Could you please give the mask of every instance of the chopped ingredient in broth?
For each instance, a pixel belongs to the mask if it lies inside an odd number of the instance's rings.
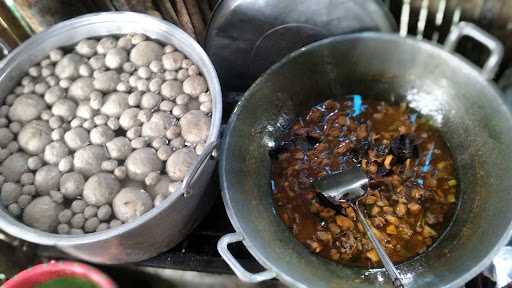
[[[384,102],[370,101],[361,102],[360,96],[354,96],[353,100],[336,101],[330,100],[311,109],[307,115],[294,123],[279,148],[272,152],[273,198],[278,214],[297,239],[313,252],[336,262],[361,266],[375,266],[380,263],[380,259],[357,219],[354,211],[346,204],[342,204],[336,209],[322,202],[312,184],[314,180],[331,173],[359,165],[369,176],[368,194],[358,202],[369,219],[377,237],[394,263],[400,263],[425,251],[442,233],[453,214],[455,207],[457,182],[455,178],[453,161],[449,149],[436,128],[430,125],[428,119],[420,116],[405,104],[393,106]]]

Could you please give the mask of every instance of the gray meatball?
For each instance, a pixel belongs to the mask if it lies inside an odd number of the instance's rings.
[[[37,155],[41,153],[44,149],[47,144],[51,142],[51,130],[47,122],[39,120],[34,120],[29,123],[22,128],[18,135],[18,142],[22,149],[26,152],[32,155]]]
[[[131,153],[126,160],[125,165],[127,168],[127,172],[129,177],[134,180],[140,181],[144,181],[144,180],[150,172],[156,171],[160,171],[162,167],[162,163],[158,157],[155,150],[151,148],[141,148]]]
[[[44,166],[37,171],[35,175],[34,184],[41,195],[49,194],[50,191],[54,190],[58,190],[61,174],[57,167],[53,165]]]
[[[105,96],[103,105],[100,110],[103,114],[113,117],[111,116],[119,117],[125,110],[129,108],[128,99],[128,94],[121,92],[114,92]]]
[[[183,180],[186,175],[188,171],[194,164],[198,157],[194,150],[191,148],[184,148],[177,151],[171,155],[167,161],[166,165],[166,169],[167,173],[172,180],[179,181]]]
[[[74,199],[81,195],[84,187],[85,181],[84,177],[80,173],[76,172],[72,172],[62,175],[60,181],[60,190],[64,197],[70,199]]]
[[[104,146],[94,145],[89,145],[75,152],[74,157],[74,162],[75,171],[79,172],[83,174],[88,177],[100,171],[101,171],[101,163],[108,159],[106,148]]]
[[[157,43],[153,41],[142,41],[133,48],[130,53],[130,61],[139,66],[148,65],[155,60],[159,60],[162,56],[163,50],[162,46]]]
[[[89,94],[94,91],[93,79],[89,77],[82,77],[74,81],[68,89],[68,96],[77,100],[77,101],[88,100],[89,98]]]
[[[205,115],[202,111],[194,110],[188,112],[180,119],[181,133],[183,137],[187,142],[192,143],[197,143],[206,141],[208,137],[211,121],[209,117]]]
[[[10,205],[12,203],[16,202],[21,195],[22,194],[21,187],[18,183],[7,182],[2,185],[0,196],[0,200],[3,205],[6,206]]]
[[[11,155],[2,163],[1,170],[2,174],[8,182],[18,182],[20,178],[23,173],[28,172],[28,166],[27,164],[29,156],[27,154],[20,152]]]
[[[79,66],[86,61],[85,59],[79,55],[72,53],[66,55],[56,64],[54,72],[56,76],[62,79],[70,79],[75,78],[79,76]]]
[[[89,134],[87,130],[81,127],[77,127],[70,130],[64,134],[64,140],[67,146],[72,150],[77,150],[84,147],[88,144],[89,140]]]
[[[9,118],[13,121],[28,122],[37,119],[41,114],[43,110],[47,109],[47,105],[45,101],[39,96],[32,94],[26,94],[16,98],[8,113]]]
[[[51,143],[47,145],[44,151],[44,155],[43,157],[46,162],[50,164],[57,165],[58,165],[60,161],[64,158],[69,155],[69,150],[67,146],[62,142],[61,141],[57,141]]]
[[[33,200],[24,210],[22,219],[25,224],[34,228],[48,232],[54,232],[59,222],[58,219],[59,214],[64,208],[60,205],[56,203],[48,196],[42,196]]]
[[[120,189],[120,184],[116,177],[110,173],[103,172],[94,175],[88,179],[84,186],[83,196],[86,202],[92,205],[99,206],[110,203],[114,197]]]
[[[130,141],[125,137],[116,137],[106,144],[106,147],[108,151],[111,158],[114,159],[119,160],[125,160],[132,151],[132,148],[130,144]]]
[[[133,187],[126,187],[119,192],[116,196],[113,201],[113,210],[116,217],[120,220],[126,222],[134,220],[137,217],[142,215],[151,209],[153,206],[152,200],[148,193],[141,189]]]

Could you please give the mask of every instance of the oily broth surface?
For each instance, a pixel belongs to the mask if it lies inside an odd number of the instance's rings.
[[[338,263],[367,267],[377,266],[380,261],[372,245],[368,239],[352,208],[343,203],[335,210],[319,199],[312,182],[320,177],[355,166],[361,167],[370,178],[368,195],[359,202],[379,238],[393,262],[400,263],[422,253],[437,240],[450,221],[455,209],[457,184],[452,156],[439,131],[429,123],[428,119],[419,115],[405,104],[395,105],[377,101],[365,101],[361,104],[359,100],[327,101],[313,108],[303,117],[293,123],[281,146],[272,153],[273,201],[279,216],[288,227],[296,239],[314,253]]]

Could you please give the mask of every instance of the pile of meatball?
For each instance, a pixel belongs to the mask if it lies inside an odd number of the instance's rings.
[[[206,81],[195,64],[172,45],[163,45],[141,34],[131,34],[118,37],[111,36],[98,39],[85,39],[69,49],[54,49],[40,63],[29,68],[28,73],[0,107],[0,202],[11,215],[20,219],[27,225],[46,232],[75,235],[105,230],[133,220],[158,205],[171,194],[176,192],[189,169],[203,151],[211,123],[212,101]]]

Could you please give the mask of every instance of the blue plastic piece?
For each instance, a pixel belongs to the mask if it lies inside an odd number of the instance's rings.
[[[362,112],[362,97],[359,95],[353,95],[353,116],[357,116],[358,115]]]

